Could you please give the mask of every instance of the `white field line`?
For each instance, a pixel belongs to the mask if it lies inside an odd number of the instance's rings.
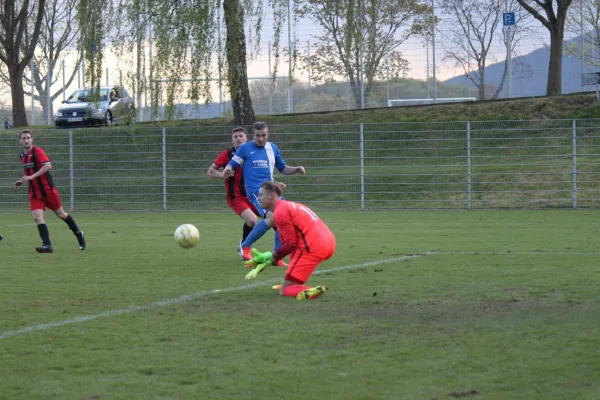
[[[436,251],[432,254],[441,255],[490,255],[499,256],[522,255],[541,255],[552,256],[561,255],[570,256],[574,255],[595,256],[600,256],[600,252],[559,252],[551,250],[548,251],[544,250],[538,251],[521,252],[517,251],[502,251],[488,252],[490,251],[480,252],[476,251],[470,252],[465,252],[461,251],[451,252]]]
[[[16,330],[7,331],[0,333],[0,340],[19,335],[46,330],[67,325],[85,322],[105,317],[110,317],[137,312],[159,307],[174,305],[210,295],[244,290],[271,285],[281,282],[281,278],[275,278],[270,280],[234,287],[204,291],[200,291],[190,294],[183,295],[178,297],[165,299],[141,305],[134,305],[127,308],[105,311],[100,313],[84,316],[80,316],[48,323],[42,323]],[[316,275],[359,268],[364,268],[377,265],[403,261],[429,255],[436,253],[428,252],[426,253],[416,254],[358,264],[350,265],[318,270],[312,275]]]

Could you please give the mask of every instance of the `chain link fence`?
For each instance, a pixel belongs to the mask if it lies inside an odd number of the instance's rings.
[[[514,121],[309,125],[274,125],[270,127],[270,140],[278,144],[288,165],[304,165],[307,175],[275,176],[288,184],[286,195],[289,199],[306,203],[317,209],[481,209],[504,208],[594,208],[600,206],[600,119],[588,120]],[[231,127],[143,127],[139,125],[125,128],[62,130],[35,130],[34,142],[44,149],[52,161],[52,173],[61,195],[65,209],[117,211],[134,210],[227,210],[223,181],[206,176],[208,168],[220,152],[230,146]],[[0,136],[0,184],[5,188],[0,194],[0,212],[28,209],[26,189],[11,189],[12,184],[24,174],[17,155],[21,150],[16,136]]]

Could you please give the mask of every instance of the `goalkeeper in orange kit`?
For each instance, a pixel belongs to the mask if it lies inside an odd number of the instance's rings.
[[[323,286],[310,287],[303,285],[310,277],[317,266],[323,261],[331,258],[335,251],[336,245],[336,238],[324,222],[309,208],[302,204],[281,199],[283,188],[278,182],[268,181],[261,185],[258,198],[261,207],[273,212],[275,225],[279,232],[282,244],[276,251],[261,253],[252,248],[253,259],[245,262],[246,266],[253,269],[246,275],[246,279],[253,279],[269,265],[275,265],[278,261],[290,253],[290,261],[282,285],[278,288],[281,296],[295,297],[299,300],[313,299],[321,295],[327,288]]]

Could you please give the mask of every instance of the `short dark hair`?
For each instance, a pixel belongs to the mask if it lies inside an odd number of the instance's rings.
[[[243,132],[246,136],[247,133],[246,130],[242,127],[235,127],[234,129],[233,127],[232,134],[239,132]]]
[[[27,129],[23,130],[19,133],[19,139],[23,138],[22,137],[22,134],[27,133],[31,135],[33,138],[33,135],[31,131]]]
[[[266,123],[261,121],[257,121],[255,122],[254,123],[252,127],[254,131],[266,129],[268,128]]]
[[[282,195],[284,190],[283,188],[278,182],[274,181],[265,181],[261,186],[263,189],[270,193],[275,193],[280,196]]]

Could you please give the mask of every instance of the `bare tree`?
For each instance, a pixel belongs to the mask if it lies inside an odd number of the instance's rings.
[[[356,106],[361,103],[362,94],[360,88],[363,82],[365,97],[370,92],[379,67],[389,52],[392,63],[392,75],[401,76],[407,65],[397,48],[408,39],[425,31],[428,23],[431,23],[431,8],[428,1],[420,0],[307,0],[302,10],[302,14],[314,18],[324,30],[325,34],[317,38],[314,53],[311,49],[311,78],[317,83],[331,80],[338,76],[348,77]]]
[[[579,36],[578,40],[572,41],[569,45],[565,46],[565,51],[568,55],[583,58],[584,62],[591,66],[596,67],[600,65],[600,0],[574,0],[567,16],[566,30],[574,35]]]
[[[490,58],[490,51],[501,43],[505,49],[510,46],[513,57],[517,56],[515,51],[518,43],[530,34],[530,29],[528,25],[529,13],[519,7],[515,13],[515,24],[510,33],[506,34],[501,30],[502,15],[504,10],[512,10],[516,8],[517,0],[444,0],[441,7],[447,14],[452,15],[455,23],[447,24],[442,33],[442,43],[446,53],[445,58],[451,60],[459,67],[478,90],[478,98],[483,101],[486,97],[486,77],[485,73],[488,63],[497,61]],[[502,77],[491,98],[497,98],[504,86],[508,70],[508,58],[505,56]],[[497,40],[499,36],[502,40]]]
[[[442,4],[442,10],[454,17],[455,24],[449,25],[443,36],[443,43],[446,53],[446,58],[452,59],[459,66],[478,89],[480,100],[485,100],[485,74],[489,51],[494,41],[494,36],[498,34],[497,29],[502,17],[502,9],[501,0],[445,0]]]
[[[19,9],[14,0],[2,0],[0,5],[2,9],[0,13],[0,60],[7,66],[11,90],[13,120],[14,126],[28,126],[27,117],[25,111],[23,81],[23,73],[34,54],[40,34],[44,13],[46,0],[23,0]],[[32,30],[29,30],[29,20],[35,21]]]
[[[562,91],[562,63],[565,23],[567,16],[567,12],[573,0],[517,0],[520,5],[547,28],[550,34],[550,57],[547,84],[547,96],[561,95]],[[554,3],[556,3],[556,12],[554,9]],[[542,9],[546,16],[542,16]]]
[[[70,68],[68,77],[65,77],[65,88],[62,84],[55,92],[51,94],[48,102],[48,94],[51,88],[62,76],[65,59],[69,51],[76,52],[76,65],[80,65],[81,53],[77,51],[75,42],[79,37],[79,28],[75,21],[76,4],[78,0],[50,0],[46,5],[36,53],[33,57],[33,85],[35,89],[34,93],[26,89],[32,85],[31,74],[24,74],[26,87],[23,91],[25,95],[32,96],[41,104],[44,116],[53,115],[53,101],[64,92],[74,79],[78,68]],[[0,70],[0,76],[3,81],[10,82],[8,75]]]

